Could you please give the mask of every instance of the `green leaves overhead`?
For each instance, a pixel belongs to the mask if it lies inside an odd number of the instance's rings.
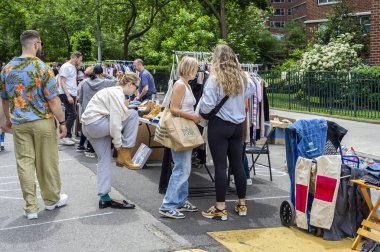
[[[57,61],[62,62],[69,57],[71,52],[78,50],[84,54],[85,61],[96,59],[97,17],[98,9],[100,14],[100,22],[102,53],[102,59],[124,59],[131,60],[137,57],[141,58],[149,65],[155,64],[166,65],[170,64],[172,60],[171,50],[202,51],[212,51],[221,40],[232,47],[239,56],[240,61],[249,63],[254,62],[277,64],[287,55],[288,51],[283,43],[272,37],[265,25],[268,5],[266,0],[112,0],[0,0],[0,32],[5,35],[0,37],[0,61],[7,61],[20,53],[19,37],[22,31],[29,29],[35,29],[40,32],[46,61]],[[293,37],[293,41],[299,41],[297,37]]]

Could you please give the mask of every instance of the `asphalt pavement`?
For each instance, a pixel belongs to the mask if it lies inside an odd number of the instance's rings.
[[[124,198],[135,203],[138,207],[134,210],[98,209],[98,199],[96,187],[96,159],[85,157],[84,153],[77,153],[74,147],[60,147],[60,168],[62,180],[62,192],[69,194],[68,206],[52,211],[44,211],[42,199],[38,220],[28,221],[22,215],[23,201],[18,180],[14,155],[12,135],[6,134],[5,152],[0,152],[0,229],[0,251],[171,251],[191,249],[201,249],[205,251],[230,251],[206,233],[211,232],[229,230],[241,230],[271,227],[280,227],[279,208],[282,201],[289,198],[289,176],[283,169],[285,158],[285,149],[283,145],[270,145],[273,176],[273,181],[269,180],[268,167],[257,167],[255,176],[252,173],[253,185],[247,187],[247,196],[248,216],[242,218],[232,213],[237,198],[233,191],[227,198],[227,209],[230,213],[228,221],[224,222],[206,219],[199,212],[186,214],[186,218],[182,220],[174,220],[161,217],[158,212],[163,196],[158,193],[158,183],[161,169],[159,163],[149,163],[146,169],[135,171],[117,167],[113,164],[112,190],[111,197],[119,199]],[[350,130],[343,143],[362,151],[378,155],[378,133],[379,125],[366,124],[339,119],[333,121]],[[214,186],[204,168],[193,168],[190,179],[190,187]],[[204,211],[215,204],[215,197],[202,195],[190,198],[191,202]],[[308,115],[272,111],[272,113],[295,118],[308,118]],[[267,163],[265,154],[258,160],[263,163]],[[366,133],[359,136],[360,131]],[[214,167],[209,166],[212,172]]]

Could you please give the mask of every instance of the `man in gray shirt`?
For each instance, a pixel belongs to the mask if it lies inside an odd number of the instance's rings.
[[[154,79],[152,75],[149,71],[145,69],[143,65],[143,61],[140,59],[136,59],[133,63],[134,68],[139,72],[139,76],[141,80],[139,87],[139,95],[134,99],[137,100],[143,101],[147,99],[151,100],[153,94],[156,94],[156,89]]]

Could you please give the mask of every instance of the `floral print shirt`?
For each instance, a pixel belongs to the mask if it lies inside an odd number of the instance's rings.
[[[9,100],[12,124],[22,124],[28,122],[44,119],[52,118],[53,116],[47,102],[58,95],[58,91],[53,71],[40,60],[36,57],[16,57],[3,68],[0,77],[0,98]]]

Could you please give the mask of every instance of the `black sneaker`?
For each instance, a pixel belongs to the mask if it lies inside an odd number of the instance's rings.
[[[85,152],[87,149],[83,146],[78,146],[76,150],[78,152]]]
[[[159,210],[159,213],[164,216],[170,218],[177,219],[181,219],[185,218],[185,215],[177,210]]]

